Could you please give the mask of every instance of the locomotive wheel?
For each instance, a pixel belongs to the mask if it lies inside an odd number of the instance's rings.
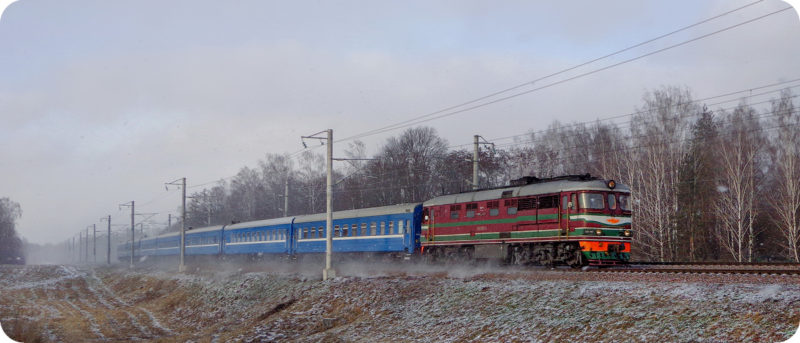
[[[588,265],[588,260],[585,259],[581,251],[576,249],[574,257],[567,262],[570,267],[573,268],[580,268],[585,266]]]

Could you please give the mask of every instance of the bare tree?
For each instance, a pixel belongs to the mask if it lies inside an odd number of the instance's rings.
[[[285,203],[284,199],[286,183],[292,180],[293,168],[293,164],[291,159],[288,155],[274,154],[267,154],[264,159],[259,161],[259,166],[262,180],[269,203],[265,209],[265,216],[268,218],[282,217]]]
[[[678,233],[679,240],[684,243],[679,245],[679,257],[691,261],[695,261],[718,256],[713,238],[713,233],[711,229],[716,223],[713,206],[718,196],[715,183],[716,174],[719,169],[714,147],[718,141],[717,132],[717,123],[711,111],[704,107],[701,116],[692,126],[692,133],[689,143],[688,151],[684,156],[679,176],[680,182],[678,189],[679,204],[677,219],[681,224],[681,229]]]
[[[720,167],[719,196],[715,204],[715,210],[719,225],[716,231],[720,246],[731,255],[733,259],[740,262],[745,260],[752,261],[755,238],[756,234],[754,224],[757,209],[755,205],[758,190],[759,174],[761,166],[760,155],[764,141],[760,125],[755,115],[755,109],[742,102],[725,121],[720,136],[719,149]]]
[[[785,90],[779,99],[772,102],[772,113],[776,116],[777,134],[773,136],[772,149],[772,158],[774,185],[772,194],[769,198],[771,207],[774,211],[773,221],[784,238],[784,244],[789,254],[796,262],[800,262],[800,117],[797,113],[792,100],[793,96],[789,90]]]
[[[15,227],[17,219],[22,216],[22,211],[20,205],[6,197],[0,198],[0,264],[10,263],[13,264],[25,264],[22,242],[18,236]]]
[[[635,173],[629,181],[635,199],[635,234],[643,254],[662,261],[674,259],[678,244],[676,218],[679,201],[678,197],[679,169],[686,149],[684,141],[687,134],[688,118],[697,114],[699,110],[693,102],[688,90],[674,87],[666,87],[645,95],[644,100],[645,104],[632,119],[631,130],[633,143],[636,147],[630,151],[627,168]]]
[[[398,137],[390,137],[380,153],[386,177],[391,178],[393,186],[397,188],[393,197],[397,203],[423,201],[433,196],[437,185],[442,180],[437,180],[436,163],[447,155],[447,142],[438,136],[435,129],[428,127],[417,127],[407,129]]]
[[[300,196],[298,197],[300,201],[298,209],[300,213],[304,214],[313,213],[319,213],[325,211],[326,174],[325,157],[319,154],[316,154],[310,151],[304,151],[300,158],[300,169],[297,173],[299,181]]]
[[[247,167],[243,167],[231,181],[229,198],[230,200],[229,204],[233,221],[245,221],[266,218],[266,208],[274,207],[274,204],[268,204],[272,197],[267,196],[266,191],[261,176],[257,170]]]

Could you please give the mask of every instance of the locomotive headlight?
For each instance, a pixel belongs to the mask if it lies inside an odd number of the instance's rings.
[[[599,236],[602,235],[603,235],[603,231],[600,229],[596,229],[595,232],[595,234]]]
[[[626,230],[623,232],[624,236],[629,237],[631,236],[631,234],[630,230]]]

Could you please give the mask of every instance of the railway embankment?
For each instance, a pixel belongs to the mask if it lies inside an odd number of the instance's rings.
[[[147,268],[51,266],[0,266],[0,322],[7,333],[21,341],[115,341],[120,340],[220,342],[259,342],[263,341],[336,342],[425,341],[429,342],[500,341],[656,341],[771,342],[785,340],[796,332],[800,319],[800,276],[780,275],[591,273],[561,269],[501,269],[458,266],[383,268],[354,264],[342,267],[341,275],[350,275],[320,282],[316,269],[293,266],[198,266],[183,274],[152,266]]]

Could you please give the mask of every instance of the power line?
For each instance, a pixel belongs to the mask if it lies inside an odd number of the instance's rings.
[[[727,93],[690,101],[689,103],[697,103],[713,99],[715,99],[748,92],[752,93],[752,91],[796,82],[800,81],[800,78],[774,83],[757,87],[745,89]],[[566,128],[588,124],[596,122],[605,121],[627,117],[645,113],[647,111],[636,111],[628,113],[588,121],[571,123],[563,125],[559,128]],[[532,134],[544,133],[553,130],[549,128],[540,130],[527,132],[525,133],[502,137],[492,138],[489,140],[496,141],[524,136],[528,136]],[[743,98],[748,98],[757,96],[779,92],[783,91],[785,88],[749,95]],[[705,105],[712,106],[724,103],[741,100],[742,98],[738,98]],[[448,149],[452,148],[471,145],[471,143],[467,143],[448,147]],[[800,85],[795,85],[787,88],[793,88],[800,86]]]
[[[609,54],[534,80],[460,104],[395,124],[342,139],[337,141],[338,142],[365,137],[453,115],[504,101],[573,80],[616,67],[628,63],[699,40],[703,39],[764,18],[774,15],[792,8],[789,7],[773,12],[688,40],[629,59],[536,88],[454,111],[451,110],[491,98],[528,85],[532,85],[537,82],[578,68],[618,54],[652,42],[699,25],[751,6],[763,1],[759,0],[696,23]],[[192,186],[191,188],[200,187],[235,177],[234,175],[222,179]],[[305,149],[289,154],[290,158],[306,150]],[[147,205],[158,199],[154,199],[142,205]]]
[[[521,142],[507,143],[496,145],[499,147],[505,147],[538,143],[543,141],[547,139],[546,136],[545,138],[533,139]],[[687,114],[678,116],[679,119],[689,118],[695,116],[700,113],[691,113]],[[773,100],[768,100],[749,104],[746,105],[750,106],[762,104],[769,103]],[[740,105],[717,109],[722,111],[734,109]],[[626,126],[625,125],[621,126],[616,126],[617,129],[630,127],[630,125]],[[634,121],[632,120],[620,124],[630,124]],[[791,96],[792,99],[797,98],[800,94]],[[773,114],[767,114],[758,117],[770,116]],[[716,103],[719,104],[731,101],[728,101]],[[561,127],[557,129],[565,128],[566,127]],[[631,137],[634,138],[640,138],[638,137]],[[799,88],[800,86],[794,86]]]
[[[787,7],[737,24],[660,49],[604,67],[545,85],[540,87],[514,94],[459,110],[445,113],[449,110],[480,101],[521,87],[579,67],[653,41],[701,24],[761,2],[757,1],[738,8],[672,32],[605,56],[562,71],[491,94],[486,96],[402,122],[341,139],[334,142],[339,142],[361,138],[446,117],[483,107],[537,91],[625,64],[696,41],[724,32],[791,9],[793,7]],[[733,92],[698,100],[700,101],[727,96],[749,91],[771,87],[777,85],[799,81],[800,79],[795,79],[754,88]],[[318,145],[307,149],[300,149],[289,156],[294,157],[307,150],[318,148]],[[641,112],[635,112],[603,119],[608,120],[634,115]],[[427,117],[431,118],[419,120]]]
[[[361,138],[441,118],[461,113],[504,101],[570,81],[625,64],[711,36],[733,29],[793,8],[791,6],[734,25],[660,49],[604,67],[587,72],[539,87],[468,107],[460,110],[454,109],[472,104],[519,88],[526,85],[531,85],[538,81],[560,74],[619,53],[650,42],[673,34],[750,6],[759,1],[747,5],[686,27],[636,45],[596,59],[523,84],[518,85],[486,96],[417,117],[401,122],[347,137],[336,141],[339,142]]]

